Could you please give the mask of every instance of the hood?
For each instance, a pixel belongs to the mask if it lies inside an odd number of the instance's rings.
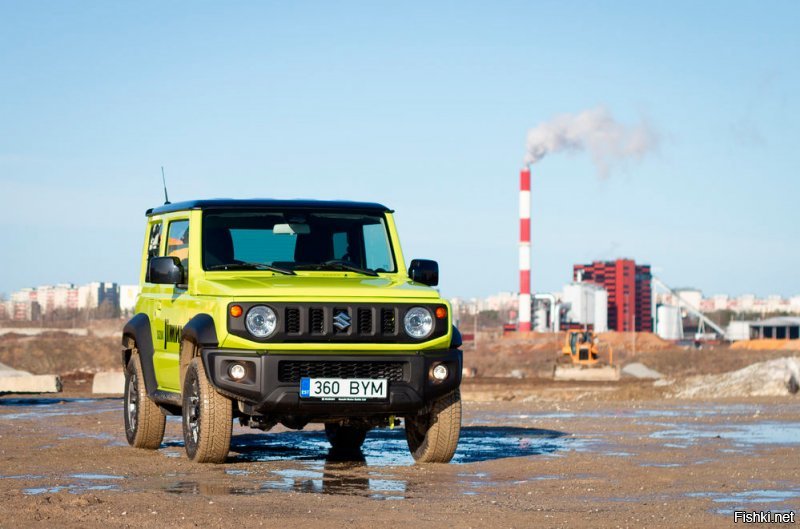
[[[341,274],[323,275],[301,275],[293,276],[265,274],[264,272],[249,274],[236,273],[236,277],[208,279],[208,277],[198,280],[197,287],[203,295],[239,298],[260,298],[264,299],[285,298],[413,298],[440,299],[439,293],[433,288],[410,282],[407,278],[401,279],[391,277],[345,276]]]

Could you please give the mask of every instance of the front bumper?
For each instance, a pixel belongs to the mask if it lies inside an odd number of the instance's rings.
[[[249,351],[226,349],[202,349],[202,358],[209,380],[218,391],[240,402],[240,408],[248,415],[281,416],[301,416],[309,418],[339,418],[394,414],[400,415],[416,412],[432,401],[458,388],[461,382],[462,368],[462,351],[455,349],[416,352],[401,354],[330,354],[322,355],[271,353],[253,353]],[[346,364],[351,368],[355,367],[351,363],[381,365],[389,363],[402,365],[402,374],[389,378],[387,399],[352,402],[300,399],[300,384],[296,370],[290,374],[283,362],[301,364],[307,368],[316,368],[315,363]],[[429,374],[434,364],[443,363],[448,369],[448,377],[440,382],[432,381]],[[235,362],[244,365],[247,373],[242,381],[233,381],[228,374],[228,367]],[[348,373],[353,369],[342,369]]]

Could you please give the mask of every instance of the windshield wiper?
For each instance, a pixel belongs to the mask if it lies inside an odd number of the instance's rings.
[[[376,271],[366,268],[362,268],[355,264],[348,261],[338,260],[330,260],[323,263],[305,265],[301,265],[294,268],[298,270],[303,269],[325,270],[350,271],[374,277],[379,276]]]
[[[287,275],[296,275],[296,273],[292,270],[268,264],[260,263],[239,262],[235,263],[221,264],[211,266],[206,270],[224,270],[247,269],[264,270],[271,271]]]

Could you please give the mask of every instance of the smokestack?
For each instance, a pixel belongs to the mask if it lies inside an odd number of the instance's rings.
[[[531,310],[530,267],[531,263],[530,220],[531,201],[530,188],[530,170],[527,166],[520,170],[520,190],[519,203],[520,225],[519,259],[520,277],[518,321],[518,332],[531,332]]]

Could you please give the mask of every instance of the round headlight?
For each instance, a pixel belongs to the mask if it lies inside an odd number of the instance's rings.
[[[433,330],[433,318],[432,313],[428,309],[421,307],[414,307],[407,311],[404,318],[404,325],[406,333],[413,338],[418,339],[425,338],[431,334]]]
[[[245,324],[248,331],[254,336],[258,338],[266,338],[273,334],[277,328],[277,317],[275,313],[271,308],[264,306],[254,306],[247,313]]]

